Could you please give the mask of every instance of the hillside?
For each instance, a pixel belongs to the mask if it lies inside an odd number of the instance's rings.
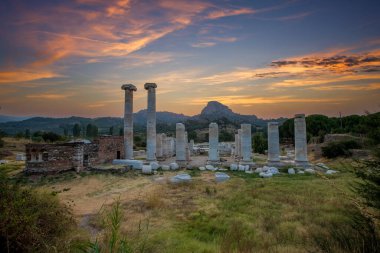
[[[206,128],[210,122],[214,121],[224,125],[229,125],[237,127],[242,123],[250,123],[263,128],[269,120],[258,119],[256,115],[242,115],[234,112],[227,106],[215,101],[210,101],[203,109],[200,114],[193,116],[187,116],[183,114],[178,114],[170,112],[157,112],[157,124],[161,130],[169,129],[173,129],[175,123],[180,122],[184,123],[192,129],[199,129]],[[84,126],[90,123],[96,125],[99,129],[101,133],[108,133],[108,129],[112,126],[121,128],[123,124],[122,118],[114,117],[109,117],[89,118],[72,116],[67,118],[57,118],[35,117],[19,121],[13,121],[0,123],[0,129],[8,134],[12,135],[19,132],[23,132],[28,128],[31,132],[42,131],[51,131],[63,135],[64,129],[68,129],[70,132],[74,124],[80,124]],[[134,116],[135,132],[144,131],[145,129],[147,111],[145,109],[133,114]],[[273,120],[281,122],[287,119],[281,118]]]

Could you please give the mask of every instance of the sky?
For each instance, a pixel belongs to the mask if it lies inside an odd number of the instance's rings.
[[[63,117],[75,115],[88,117],[123,116],[124,95],[120,85],[132,82],[137,88],[134,97],[134,112],[147,107],[147,93],[143,86],[147,82],[157,83],[157,110],[193,115],[198,114],[208,101],[216,100],[230,107],[233,111],[243,114],[254,114],[262,118],[292,117],[296,113],[323,114],[331,116],[380,112],[380,1],[374,0],[349,1],[345,0],[206,0],[70,0],[2,0],[0,6],[0,114],[19,116],[36,116]]]

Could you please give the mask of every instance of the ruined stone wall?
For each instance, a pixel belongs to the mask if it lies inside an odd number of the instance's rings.
[[[76,154],[78,147],[85,145],[81,143],[66,143],[64,144],[26,144],[26,165],[25,172],[30,173],[54,173],[74,169],[73,158]],[[79,169],[82,169],[82,166],[79,166]]]
[[[118,159],[124,159],[124,143],[123,136],[100,136],[93,141],[93,144],[95,144],[98,146],[97,155],[93,154],[94,151],[90,152],[96,159],[94,159],[93,163],[94,165],[99,164],[109,163],[113,161],[111,160]],[[118,156],[119,153],[119,158]]]

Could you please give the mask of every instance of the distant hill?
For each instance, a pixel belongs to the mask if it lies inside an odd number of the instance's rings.
[[[18,117],[6,115],[0,115],[0,123],[2,123],[14,121],[20,121],[25,120],[29,118],[32,118],[30,117]]]
[[[206,127],[210,122],[214,121],[220,124],[225,124],[232,125],[236,127],[242,123],[249,123],[261,127],[265,127],[267,122],[272,120],[265,120],[257,118],[255,115],[242,115],[234,112],[228,107],[216,101],[210,101],[199,115],[191,116],[169,112],[157,112],[157,123],[159,130],[165,129],[165,125],[170,125],[170,129],[173,130],[174,124],[178,122],[182,122],[193,129]],[[115,132],[124,125],[122,118],[114,117],[109,117],[89,118],[72,116],[67,118],[58,118],[36,117],[25,119],[16,120],[0,123],[0,129],[5,132],[12,135],[19,132],[23,132],[28,128],[31,132],[42,131],[51,131],[59,134],[63,134],[65,128],[71,132],[72,127],[77,123],[85,126],[90,123],[98,126],[101,134],[108,133],[109,128],[112,126],[116,127]],[[144,131],[146,126],[147,110],[144,109],[134,114],[134,119],[135,131]],[[275,121],[282,122],[286,120],[285,118],[275,119]],[[22,117],[12,117],[17,119]]]

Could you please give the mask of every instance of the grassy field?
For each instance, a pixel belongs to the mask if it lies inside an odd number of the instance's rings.
[[[269,178],[263,179],[254,174],[248,174],[240,172],[227,172],[232,178],[224,183],[215,183],[213,172],[187,171],[193,178],[192,182],[187,184],[169,184],[166,180],[179,172],[161,172],[153,176],[144,176],[134,172],[129,172],[123,175],[84,173],[66,173],[58,175],[25,177],[17,174],[17,179],[39,191],[47,192],[57,196],[62,203],[71,208],[79,226],[78,233],[72,236],[83,236],[83,229],[90,241],[102,240],[107,229],[104,219],[111,208],[116,202],[120,203],[121,216],[121,232],[133,252],[366,252],[359,246],[365,243],[371,233],[367,224],[355,204],[359,199],[350,189],[350,185],[357,179],[351,174],[351,160],[335,160],[325,162],[333,169],[340,171],[337,175],[327,177],[322,175],[289,175],[285,173]],[[18,164],[12,163],[4,166],[14,166],[13,176],[23,168]]]

